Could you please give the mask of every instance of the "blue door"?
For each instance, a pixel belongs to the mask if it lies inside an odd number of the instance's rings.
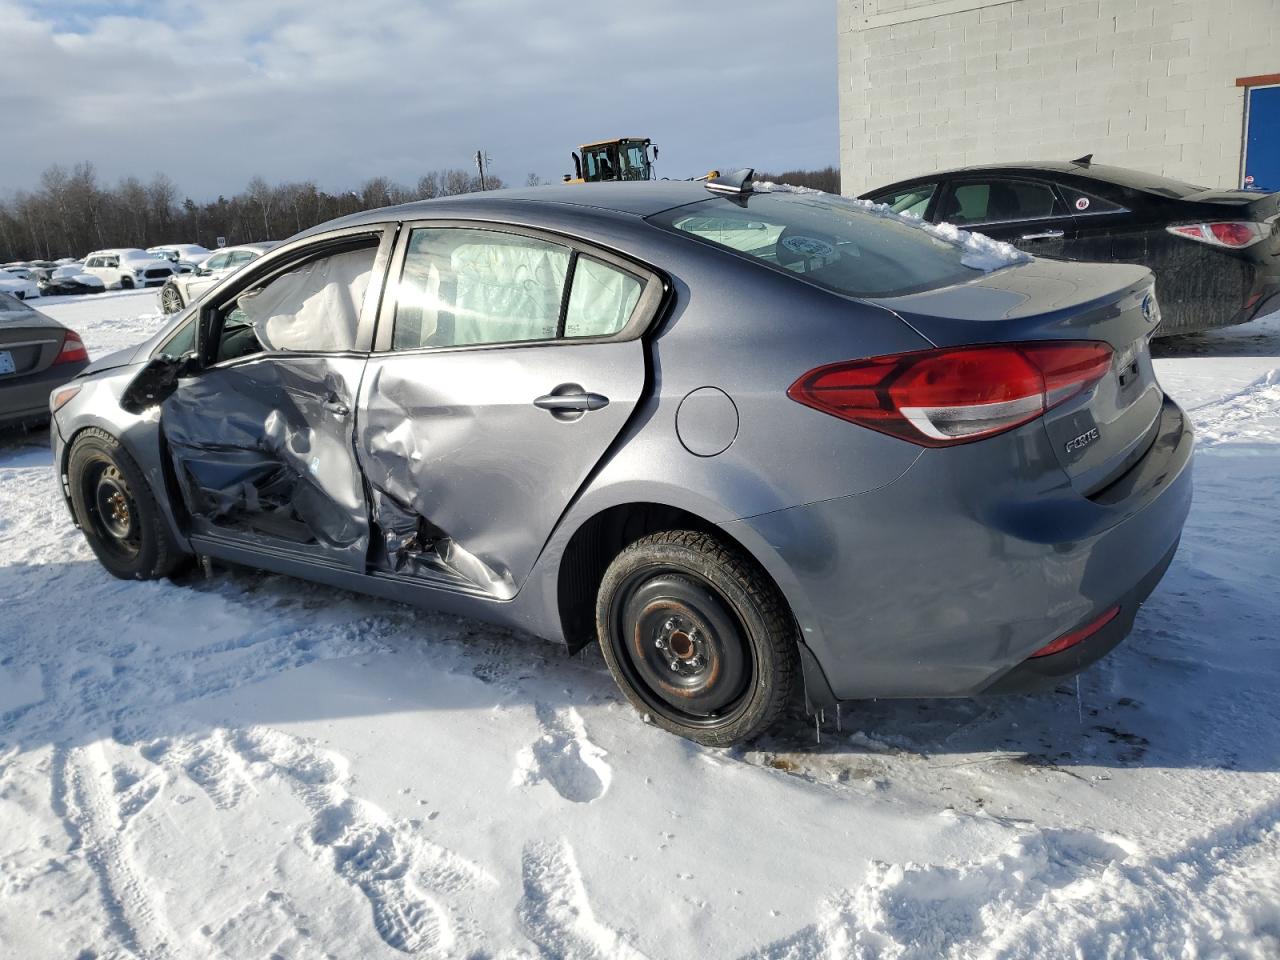
[[[1269,192],[1280,191],[1280,85],[1247,88],[1247,122],[1243,186],[1248,189],[1255,189]]]

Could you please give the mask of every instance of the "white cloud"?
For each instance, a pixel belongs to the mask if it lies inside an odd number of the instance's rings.
[[[541,0],[455,0],[427,4],[372,0],[168,0],[164,3],[22,3],[0,0],[0,111],[23,130],[21,140],[0,153],[0,192],[31,186],[47,164],[93,160],[104,179],[163,170],[197,198],[237,191],[255,173],[272,180],[311,178],[334,188],[380,174],[410,182],[427,169],[467,165],[478,146],[493,156],[495,172],[517,183],[531,170],[549,179],[569,169],[568,153],[581,141],[621,135],[649,135],[664,148],[659,172],[672,176],[698,175],[711,166],[741,164],[767,168],[834,163],[837,153],[835,9],[830,0],[802,0],[788,4],[751,0],[710,6],[681,0],[558,6]]]

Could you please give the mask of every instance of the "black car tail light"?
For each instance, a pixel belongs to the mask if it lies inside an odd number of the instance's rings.
[[[1266,238],[1271,232],[1271,224],[1245,221],[1222,221],[1172,226],[1166,227],[1169,233],[1214,246],[1235,249],[1244,249]]]
[[[85,361],[89,359],[87,351],[79,335],[73,331],[66,331],[60,351],[53,361],[54,365],[74,362]]]

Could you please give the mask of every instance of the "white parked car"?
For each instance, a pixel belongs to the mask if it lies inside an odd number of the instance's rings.
[[[164,284],[159,296],[161,308],[167,314],[172,314],[184,308],[225,277],[258,258],[275,246],[277,242],[260,242],[228,247],[218,250],[192,272],[173,277]]]
[[[147,249],[148,253],[175,263],[186,262],[195,265],[199,265],[213,255],[211,251],[201,245],[193,244],[166,244],[152,247]]]
[[[37,283],[28,276],[23,276],[5,269],[0,269],[0,292],[7,293],[25,300],[39,297],[41,295]]]
[[[177,272],[172,263],[158,258],[144,250],[136,248],[120,248],[96,251],[85,257],[83,272],[100,278],[108,288],[128,289],[155,286],[161,286]]]

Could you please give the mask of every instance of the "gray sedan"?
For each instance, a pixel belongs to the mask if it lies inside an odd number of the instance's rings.
[[[70,511],[105,568],[120,578],[160,578],[193,555],[244,564],[517,627],[577,650],[596,641],[622,691],[653,724],[710,745],[734,744],[767,728],[795,696],[815,711],[854,698],[962,696],[1049,686],[1099,658],[1123,638],[1172,557],[1190,504],[1192,436],[1185,416],[1155,381],[1147,342],[1160,316],[1146,268],[1045,261],[840,198],[765,190],[745,175],[713,181],[573,185],[427,201],[355,215],[302,233],[220,283],[142,346],[97,361],[59,397],[52,440]]]

